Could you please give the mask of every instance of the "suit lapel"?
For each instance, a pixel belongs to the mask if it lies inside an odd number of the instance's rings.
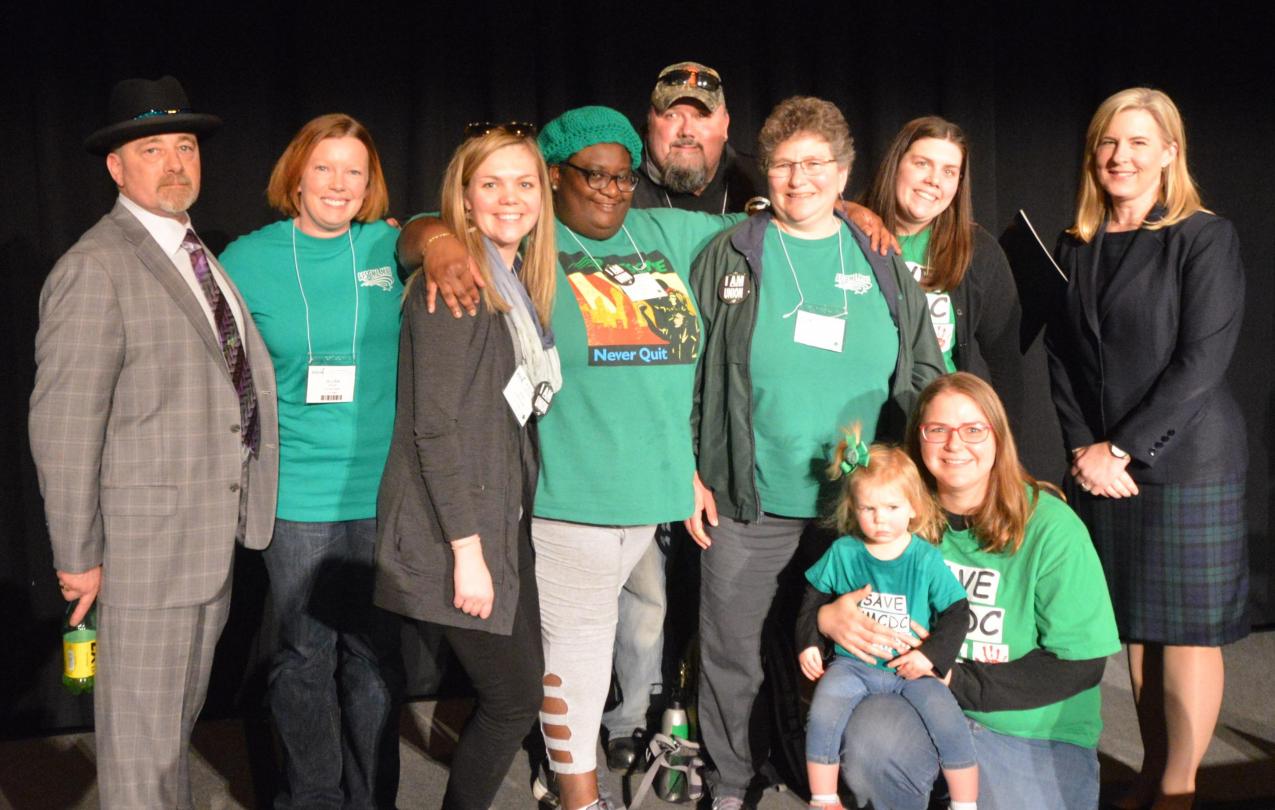
[[[1113,303],[1134,280],[1139,277],[1147,266],[1155,263],[1163,248],[1165,231],[1140,228],[1134,236],[1132,242],[1098,302],[1098,317],[1100,322],[1105,320],[1112,307]],[[1158,205],[1147,217],[1146,222],[1150,223],[1158,220],[1164,215],[1164,208]]]
[[[163,252],[142,224],[121,204],[117,202],[110,215],[133,246],[140,261],[165,289],[190,321],[193,327],[210,352],[220,361],[218,364],[229,380],[229,374],[219,342],[203,309],[192,290],[169,257]]]
[[[1097,265],[1096,257],[1100,255],[1100,249],[1105,230],[1105,221],[1090,242],[1081,244],[1074,254],[1074,265],[1071,269],[1075,283],[1075,287],[1085,320],[1093,334],[1099,338],[1101,334],[1098,316]]]

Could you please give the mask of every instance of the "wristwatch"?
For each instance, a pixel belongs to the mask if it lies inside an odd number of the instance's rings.
[[[1111,454],[1115,457],[1121,459],[1125,459],[1129,457],[1129,454],[1114,444],[1109,442],[1109,449]]]

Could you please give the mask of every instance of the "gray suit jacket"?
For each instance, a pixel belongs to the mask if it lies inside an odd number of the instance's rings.
[[[278,437],[273,364],[253,322],[244,317],[243,335],[256,387],[261,424],[259,453],[243,466],[239,404],[216,337],[193,291],[139,221],[119,203],[60,259],[43,286],[36,346],[37,375],[31,399],[29,430],[57,570],[79,572],[103,564],[102,602],[124,608],[157,608],[202,604],[214,598],[228,580],[235,538],[253,549],[269,544],[275,512],[278,458]]]

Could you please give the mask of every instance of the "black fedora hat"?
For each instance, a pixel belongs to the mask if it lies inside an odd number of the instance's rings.
[[[138,138],[161,133],[188,132],[206,137],[222,125],[221,119],[214,115],[192,112],[186,94],[178,80],[171,76],[165,76],[157,80],[127,79],[116,84],[111,92],[107,114],[108,124],[85,139],[85,148],[91,153],[103,156],[119,145]]]

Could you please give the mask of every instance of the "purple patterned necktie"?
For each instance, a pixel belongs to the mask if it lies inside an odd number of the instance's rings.
[[[260,435],[256,396],[251,371],[241,338],[229,304],[212,275],[208,259],[202,244],[192,229],[188,229],[181,246],[189,255],[194,272],[213,315],[218,339],[233,383],[239,398],[242,429],[241,436],[244,444],[253,454],[257,452]]]

